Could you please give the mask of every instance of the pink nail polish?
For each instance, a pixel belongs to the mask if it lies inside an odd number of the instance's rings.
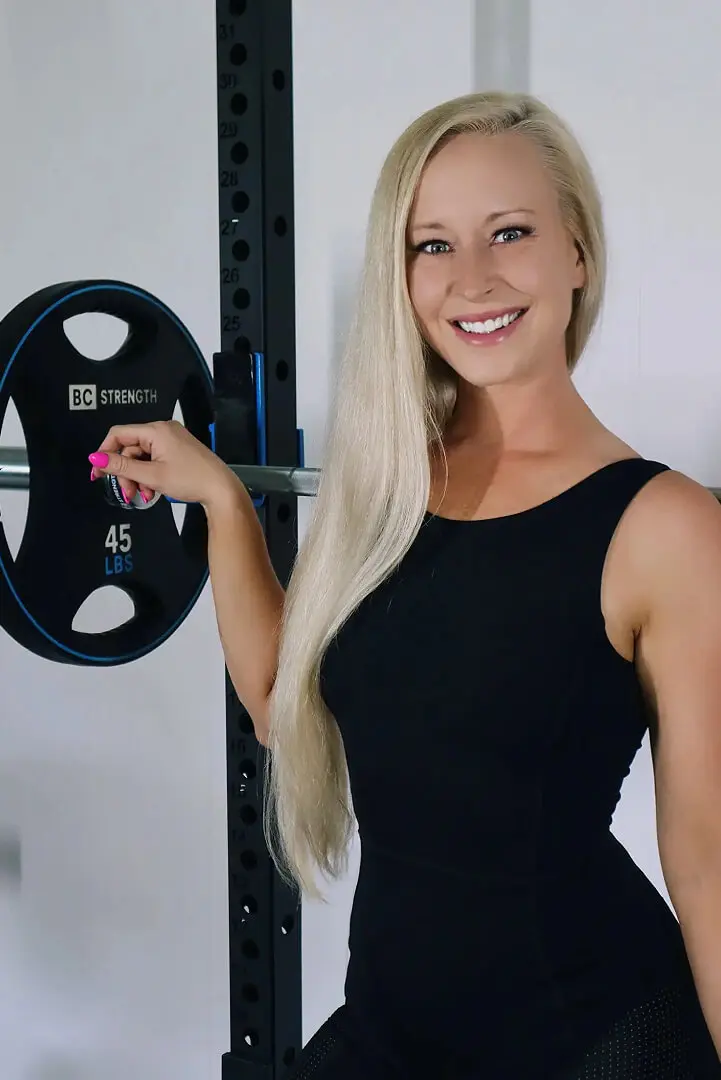
[[[145,492],[141,491],[140,493],[143,501],[146,505],[150,501],[149,497]]]
[[[101,452],[97,452],[90,455],[88,459],[92,465],[96,466],[99,468],[106,468],[109,462],[109,457],[107,453]]]
[[[131,500],[124,488],[123,489],[121,485],[121,489],[124,500],[126,504],[130,504]]]
[[[94,466],[92,469],[91,467],[90,478],[91,482],[94,482],[96,479]]]

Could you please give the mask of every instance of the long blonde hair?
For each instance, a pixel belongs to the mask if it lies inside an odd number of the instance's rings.
[[[266,756],[264,824],[265,839],[281,876],[311,898],[324,899],[315,881],[318,869],[330,879],[343,875],[355,824],[343,741],[336,722],[320,695],[319,670],[328,644],[355,609],[399,564],[419,532],[430,495],[430,451],[442,447],[443,432],[455,406],[457,388],[456,373],[423,341],[410,303],[406,274],[408,218],[423,169],[434,154],[455,135],[474,131],[488,136],[513,131],[535,140],[557,189],[562,217],[586,264],[586,285],[576,292],[566,339],[568,369],[573,371],[596,323],[604,291],[606,253],[600,197],[587,159],[565,122],[539,100],[527,94],[488,92],[463,96],[434,107],[410,125],[393,146],[382,168],[372,201],[363,269],[355,313],[334,391],[321,481],[312,518],[289,581],[281,630],[278,670],[270,700],[269,752]]]

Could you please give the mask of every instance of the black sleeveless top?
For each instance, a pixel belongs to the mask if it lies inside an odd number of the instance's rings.
[[[399,569],[360,606],[330,646],[322,666],[320,686],[343,736],[361,844],[361,866],[351,919],[345,1019],[367,1043],[409,1075],[435,1075],[433,1062],[473,1063],[488,1080],[552,1076],[581,1055],[620,1016],[672,982],[688,963],[678,922],[665,901],[609,830],[622,785],[649,724],[634,665],[616,653],[606,634],[600,600],[602,573],[609,544],[626,507],[646,482],[669,466],[640,458],[611,463],[542,505],[510,516],[470,522],[428,516]]]

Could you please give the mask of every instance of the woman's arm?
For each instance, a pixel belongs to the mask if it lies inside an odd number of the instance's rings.
[[[277,672],[279,632],[285,594],[273,569],[263,532],[250,496],[239,481],[237,485],[230,487],[225,498],[207,508],[209,568],[217,621],[227,668],[238,697],[250,715],[258,741],[267,746],[268,728],[268,699]]]

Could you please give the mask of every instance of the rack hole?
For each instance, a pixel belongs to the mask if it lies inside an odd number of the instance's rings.
[[[283,360],[279,360],[275,368],[276,377],[279,381],[283,381],[287,380],[289,373],[289,365]]]
[[[241,16],[246,13],[247,0],[229,0],[229,13],[233,16]]]
[[[236,261],[243,262],[249,258],[250,252],[250,247],[246,240],[238,240],[233,246],[233,256]]]
[[[238,289],[234,295],[234,303],[235,307],[241,310],[244,310],[248,308],[250,304],[250,295],[247,289]]]
[[[242,853],[240,858],[241,864],[246,871],[252,871],[257,869],[258,863],[257,855],[253,851],[247,850]]]
[[[280,237],[287,235],[288,228],[286,219],[282,216],[278,216],[275,220],[274,227],[275,233]]]
[[[248,195],[245,191],[241,191],[234,194],[232,201],[232,207],[235,212],[240,214],[244,213],[248,210],[250,203],[250,199]]]
[[[247,160],[249,156],[249,150],[246,144],[242,142],[239,142],[234,145],[231,152],[231,158],[234,163],[240,165],[244,164]]]
[[[248,915],[253,915],[257,913],[258,909],[258,904],[256,898],[250,894],[245,894],[240,901],[240,908]]]
[[[247,61],[248,55],[247,49],[245,45],[240,42],[232,47],[230,54],[230,61],[235,66],[242,66]]]
[[[242,778],[246,780],[253,779],[257,774],[256,764],[250,759],[246,759],[239,764],[239,772]]]
[[[286,84],[286,80],[284,72],[277,68],[272,75],[272,82],[275,89],[279,91],[283,90]]]
[[[247,712],[240,715],[238,722],[238,727],[243,734],[254,734],[254,726],[251,717]],[[247,339],[238,339],[245,342],[247,348],[243,350],[235,350],[238,351],[250,351],[250,344]]]
[[[247,110],[248,106],[248,99],[245,94],[238,93],[231,99],[231,110],[234,114],[239,116],[244,114]]]

